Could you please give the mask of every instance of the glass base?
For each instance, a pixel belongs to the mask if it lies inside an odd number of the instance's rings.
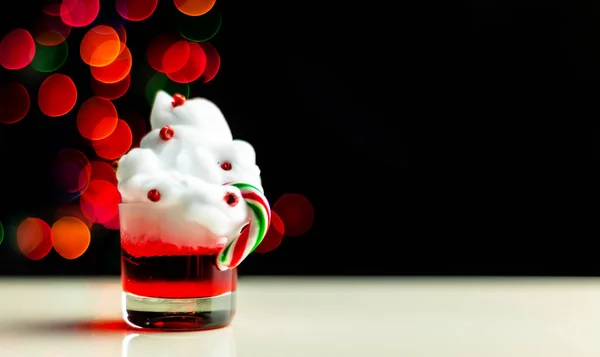
[[[224,327],[230,324],[235,314],[235,292],[229,292],[218,296],[201,298],[192,298],[172,299],[145,297],[123,292],[123,319],[131,326],[137,328],[180,331],[205,330]]]

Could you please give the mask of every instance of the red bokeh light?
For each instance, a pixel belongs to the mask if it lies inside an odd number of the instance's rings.
[[[138,113],[134,112],[130,112],[122,116],[122,117],[128,124],[132,132],[132,148],[139,147],[141,141],[143,137],[147,134],[148,130],[147,125],[145,121]]]
[[[189,55],[187,60],[183,67],[174,72],[166,71],[167,77],[177,83],[190,83],[198,79],[203,73],[206,67],[207,58],[203,50],[199,44],[194,42],[188,42],[189,50]]]
[[[131,21],[142,21],[148,18],[153,14],[157,7],[158,0],[116,0],[116,9],[119,14],[125,19]]]
[[[119,158],[123,155],[130,149],[132,142],[132,132],[127,123],[123,120],[119,119],[115,129],[107,138],[92,141],[92,145],[97,155],[102,158],[109,160],[114,160]]]
[[[79,203],[69,203],[65,204],[62,204],[58,206],[55,212],[54,216],[54,220],[57,220],[61,218],[66,216],[75,217],[79,219],[85,223],[89,227],[91,227],[93,223],[87,216],[82,213]]]
[[[19,224],[16,234],[17,245],[22,254],[32,260],[39,260],[43,258],[51,251],[53,243],[52,231],[49,225],[39,218],[27,218]]]
[[[202,48],[206,56],[206,66],[201,76],[202,83],[207,83],[211,81],[217,74],[220,68],[221,60],[220,56],[216,48],[209,42],[199,43]]]
[[[160,34],[153,38],[148,47],[146,54],[149,65],[156,71],[164,73],[165,71],[163,68],[163,58],[170,47],[178,41],[182,40],[181,39],[180,35],[175,33],[169,33],[167,34]],[[185,63],[186,59],[185,58],[181,66]]]
[[[77,90],[75,84],[69,76],[62,74],[52,74],[43,81],[38,91],[38,104],[41,111],[46,115],[52,117],[57,117],[67,114],[75,106],[77,98]]]
[[[39,19],[35,23],[32,32],[33,37],[36,42],[44,46],[54,46],[59,44],[66,40],[71,31],[71,26],[63,22],[59,15],[50,15],[46,13],[42,13]]]
[[[175,72],[183,68],[188,61],[190,57],[191,50],[190,46],[190,42],[186,40],[179,40],[169,46],[169,47],[163,55],[162,60],[162,68],[165,73],[170,73]]]
[[[285,227],[285,235],[291,237],[302,235],[310,229],[314,220],[314,208],[308,199],[304,196],[300,194],[284,194],[277,200],[273,206],[272,211],[277,213],[281,219]]]
[[[111,100],[117,99],[121,97],[126,93],[130,86],[131,82],[131,77],[129,73],[124,79],[115,83],[103,83],[97,80],[92,76],[91,79],[91,88],[95,95],[99,97],[104,99]]]
[[[9,70],[18,70],[23,68],[30,64],[34,57],[36,49],[34,40],[30,33],[27,30],[18,28],[7,33],[0,42],[0,65]]]
[[[262,241],[259,245],[255,250],[255,252],[260,253],[267,253],[272,251],[278,247],[282,242],[284,236],[285,230],[283,222],[277,213],[271,211],[271,223],[265,236]]]
[[[13,124],[18,122],[26,116],[30,108],[30,97],[26,88],[22,84],[15,82],[9,82],[0,86],[0,123],[5,124]]]
[[[63,22],[73,27],[82,27],[90,25],[98,16],[100,8],[100,4],[99,0],[62,0],[59,10],[60,16]]]
[[[106,181],[116,186],[118,182],[116,177],[116,173],[113,168],[109,163],[102,161],[91,161],[91,180],[101,180]]]
[[[79,192],[85,188],[91,177],[91,165],[84,153],[76,149],[68,148],[60,151],[56,156],[53,163],[53,170],[52,170],[55,183],[63,192],[74,193]]]
[[[118,217],[118,206],[121,200],[120,194],[116,185],[106,181],[93,179],[84,193],[80,196],[80,206],[83,213],[97,223],[111,227],[114,227],[114,223],[115,217]]]
[[[102,67],[92,66],[90,68],[92,76],[98,81],[109,84],[120,82],[129,74],[132,66],[132,56],[130,50],[123,44],[121,44],[123,47],[122,51],[112,63]]]
[[[113,133],[117,126],[118,120],[118,114],[114,105],[111,101],[97,97],[91,97],[81,104],[77,116],[77,125],[79,132],[84,138],[92,140],[100,140],[106,138]]]

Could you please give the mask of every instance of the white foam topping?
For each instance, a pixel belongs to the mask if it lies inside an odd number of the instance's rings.
[[[177,106],[173,105],[173,96],[159,90],[154,103],[150,120],[152,129],[143,139],[139,148],[134,149],[120,159],[117,171],[118,186],[124,203],[135,203],[144,204],[140,214],[147,209],[163,211],[160,217],[166,221],[158,226],[167,227],[182,232],[144,232],[148,236],[156,235],[176,245],[193,245],[209,247],[217,242],[233,239],[248,220],[248,212],[238,188],[224,184],[231,182],[246,182],[261,189],[260,171],[256,163],[255,151],[248,142],[233,139],[228,124],[218,107],[213,103],[203,98],[190,99]],[[238,203],[233,205],[225,198],[230,192],[237,197]],[[161,135],[166,125],[171,128],[172,137]],[[156,195],[148,197],[151,190],[158,191],[160,198],[156,201]],[[196,229],[199,225],[207,229],[203,231]]]

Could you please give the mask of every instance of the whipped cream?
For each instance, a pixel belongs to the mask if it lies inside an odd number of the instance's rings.
[[[118,187],[124,203],[137,203],[122,211],[122,225],[129,239],[159,239],[176,245],[210,247],[219,246],[236,237],[249,219],[248,209],[238,188],[225,184],[233,182],[246,182],[262,190],[260,170],[256,164],[256,156],[253,147],[245,141],[233,139],[230,129],[222,113],[215,104],[204,98],[195,98],[187,100],[159,90],[152,109],[150,121],[152,129],[142,140],[139,148],[134,149],[120,159],[117,171]],[[135,225],[130,217],[124,218],[123,214],[135,215],[140,212]],[[149,212],[158,212],[158,217]]]

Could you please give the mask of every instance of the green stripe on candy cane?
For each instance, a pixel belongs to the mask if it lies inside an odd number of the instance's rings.
[[[217,257],[216,264],[219,269],[223,271],[237,267],[249,254],[255,250],[262,241],[266,234],[270,224],[271,212],[269,204],[263,193],[257,188],[251,185],[244,183],[231,183],[231,185],[240,189],[243,198],[248,207],[250,218],[249,226],[245,229],[222,250]]]

